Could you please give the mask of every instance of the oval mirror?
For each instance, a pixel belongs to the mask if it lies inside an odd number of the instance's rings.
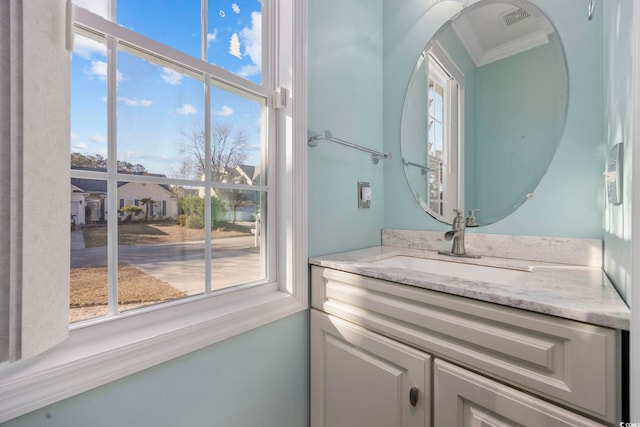
[[[548,168],[564,130],[568,98],[567,70],[563,48],[552,24],[538,8],[524,0],[483,0],[464,9],[440,28],[419,56],[406,93],[401,122],[401,149],[405,175],[414,196],[423,209],[437,220],[451,224],[455,215],[452,209],[475,210],[477,225],[487,225],[507,216],[529,198]]]

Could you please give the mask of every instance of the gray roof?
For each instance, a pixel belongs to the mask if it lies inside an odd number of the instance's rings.
[[[83,192],[90,193],[100,193],[107,194],[107,181],[98,179],[75,178],[71,178],[71,184],[79,189]],[[102,168],[93,168],[72,166],[71,170],[78,170],[93,171],[106,172],[106,169]],[[166,175],[146,173],[135,173],[119,171],[119,173],[142,176],[165,177]],[[170,192],[172,192],[171,187],[166,184],[156,184]],[[118,181],[117,186],[120,187],[129,183],[129,181]]]

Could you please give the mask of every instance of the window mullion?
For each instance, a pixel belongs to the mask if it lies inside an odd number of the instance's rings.
[[[113,37],[107,37],[107,155],[107,252],[108,274],[108,309],[109,315],[116,315],[118,310],[118,203],[117,156],[117,43]]]
[[[212,256],[211,233],[211,183],[212,179],[211,174],[211,98],[210,78],[209,75],[205,75],[204,94],[204,124],[205,128],[204,133],[205,145],[204,180],[206,185],[204,194],[205,198],[204,204],[205,220],[204,226],[205,230],[204,243],[205,252],[204,256],[205,268],[205,293],[210,293],[212,288],[211,279],[211,262]]]
[[[272,12],[277,8],[277,0],[263,2],[262,5],[262,44],[263,48],[261,53],[262,59],[262,83],[267,89],[267,91],[272,97],[274,88],[277,87],[275,80],[276,73],[273,64],[277,63],[274,60],[277,54],[277,43],[270,43],[278,40],[274,33],[277,29],[277,14]]]
[[[201,29],[202,27],[201,36],[201,60],[207,62],[208,62],[208,46],[207,42],[208,34],[208,0],[201,0]]]

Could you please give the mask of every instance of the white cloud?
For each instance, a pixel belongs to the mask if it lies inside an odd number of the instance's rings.
[[[223,105],[220,110],[214,113],[216,115],[226,117],[233,115],[234,111],[233,109],[228,106],[224,105]]]
[[[248,65],[241,67],[237,74],[242,77],[249,77],[260,73],[261,71],[261,67],[257,65],[253,64],[255,65]]]
[[[106,57],[107,53],[106,45],[92,39],[82,36],[78,34],[75,34],[74,41],[74,54],[79,56],[85,59],[91,59],[92,56],[95,55]]]
[[[180,84],[184,76],[184,75],[178,72],[168,68],[163,68],[161,78],[167,83],[172,85],[176,85]]]
[[[262,17],[260,12],[252,12],[251,17],[252,25],[241,30],[240,37],[243,44],[245,46],[244,53],[249,56],[253,64],[252,66],[247,66],[243,67],[244,71],[251,74],[246,75],[252,75],[261,72],[262,49],[262,37],[261,39],[262,29]]]
[[[207,46],[209,46],[209,44],[216,41],[217,39],[217,34],[218,30],[216,29],[214,29],[213,33],[207,33]]]
[[[240,12],[240,7],[235,3],[234,2],[231,6],[232,9],[234,13],[239,14]]]
[[[106,143],[107,141],[107,140],[106,136],[102,135],[95,134],[90,137],[91,141],[96,142],[102,143]]]
[[[73,0],[73,3],[78,6],[86,9],[96,14],[97,14],[106,19],[108,18],[109,0]]]
[[[73,144],[72,149],[75,151],[82,152],[87,151],[89,147],[88,144],[84,143],[78,143],[74,145]]]
[[[92,59],[90,67],[84,69],[85,74],[96,76],[101,80],[105,80],[107,76],[107,71],[108,67],[107,62],[103,61],[93,60]],[[117,81],[121,81],[124,77],[120,71],[117,71]]]
[[[240,43],[239,38],[237,33],[233,33],[230,40],[229,45],[229,53],[239,59],[241,59],[242,56],[240,50]]]
[[[180,108],[176,109],[176,112],[181,115],[197,114],[197,111],[192,105],[188,104],[182,104],[184,105]]]
[[[140,106],[147,107],[153,104],[151,100],[143,99],[132,99],[125,97],[117,97],[118,101],[123,103],[124,105],[129,106]]]
[[[102,80],[106,79],[108,66],[107,62],[93,60],[95,61],[91,61],[91,65],[89,69],[84,69],[87,74],[98,76]]]

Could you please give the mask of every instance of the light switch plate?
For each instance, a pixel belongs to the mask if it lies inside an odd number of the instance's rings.
[[[364,191],[365,188],[370,188],[370,184],[368,182],[364,182],[360,181],[359,183],[358,181],[358,189],[357,193],[358,201],[358,208],[369,208],[370,206],[370,200],[366,200],[365,198]]]

